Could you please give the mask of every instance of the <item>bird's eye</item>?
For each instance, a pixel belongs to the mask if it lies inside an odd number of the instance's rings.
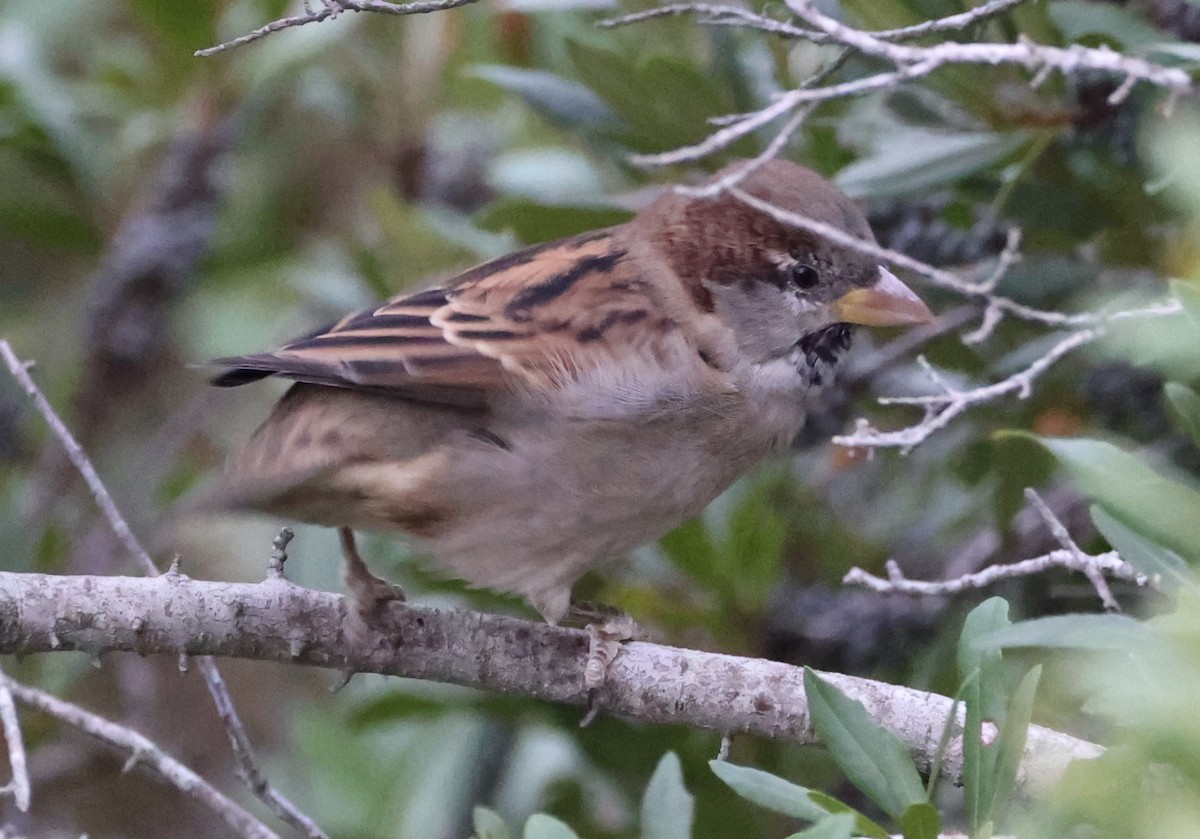
[[[803,263],[797,262],[790,269],[790,279],[793,284],[801,290],[811,290],[819,283],[819,275],[816,269],[809,265]]]

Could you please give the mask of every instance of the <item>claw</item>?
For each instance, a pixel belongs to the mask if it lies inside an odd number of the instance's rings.
[[[608,673],[624,642],[643,635],[631,617],[610,607],[576,603],[571,606],[570,617],[589,621],[585,627],[589,640],[589,648],[583,671],[584,686],[587,691],[587,711],[579,726],[586,727],[596,718],[603,704],[600,700],[601,690],[606,682]]]
[[[404,602],[406,597],[402,589],[372,574],[357,549],[353,531],[348,528],[340,528],[339,533],[343,555],[345,560],[344,579],[349,596],[342,632],[348,647],[348,663],[341,680],[332,690],[341,690],[354,674],[353,662],[368,660],[373,650],[386,638],[385,616],[388,603],[395,601]]]

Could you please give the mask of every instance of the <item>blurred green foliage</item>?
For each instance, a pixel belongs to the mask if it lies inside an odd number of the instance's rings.
[[[859,459],[818,441],[736,486],[702,515],[616,569],[584,579],[577,594],[625,607],[661,641],[850,670],[964,698],[970,725],[1000,720],[1003,737],[971,757],[966,792],[925,789],[893,743],[834,695],[824,695],[830,733],[841,719],[850,735],[825,752],[739,738],[730,762],[715,762],[717,734],[604,719],[580,732],[576,712],[509,697],[360,677],[334,697],[314,674],[236,667],[231,682],[274,781],[335,835],[363,837],[730,837],[840,837],[889,829],[926,837],[942,823],[986,834],[1025,825],[1033,835],[1186,836],[1200,829],[1195,720],[1200,447],[1200,245],[1200,116],[1187,109],[1165,121],[1157,92],[1140,89],[1121,107],[1106,105],[1112,79],[1051,77],[1037,90],[1014,68],[947,67],[919,84],[818,109],[785,154],[833,176],[869,208],[898,207],[880,240],[915,250],[933,224],[942,243],[982,228],[1022,227],[1025,257],[999,289],[1020,302],[1072,311],[1160,300],[1170,276],[1188,311],[1176,318],[1130,323],[1046,373],[1029,399],[983,405],[903,459],[890,451]],[[655,188],[763,149],[769,128],[692,167],[638,169],[629,158],[700,141],[716,116],[758,109],[833,57],[830,49],[674,17],[611,30],[592,26],[609,8],[568,0],[488,4],[408,19],[350,13],[204,60],[190,53],[289,12],[282,0],[9,1],[0,7],[0,332],[24,357],[85,443],[133,526],[198,576],[256,579],[275,524],[237,521],[158,533],[174,504],[216,471],[278,394],[269,387],[213,394],[192,362],[271,346],[369,302],[529,243],[623,221]],[[911,576],[938,577],[984,543],[988,561],[1020,560],[1054,545],[1013,525],[1026,486],[1045,484],[1056,473],[1096,505],[1072,527],[1086,548],[1115,547],[1143,572],[1160,576],[1164,595],[1118,590],[1137,618],[1060,613],[1099,611],[1090,589],[1065,575],[1003,585],[1007,603],[906,604],[836,588],[846,569],[897,557]],[[9,381],[0,381],[0,549],[9,570],[116,573],[127,569]],[[64,654],[20,663],[13,673],[158,735],[181,756],[206,767],[228,766],[223,740],[183,713],[210,714],[203,689],[166,667],[115,661],[98,671]],[[1198,51],[1137,3],[1033,2],[959,37],[1108,45],[1192,68]],[[165,835],[216,836],[204,813],[175,806],[158,786],[119,789],[81,758],[35,789],[35,818],[96,837],[140,834],[102,819],[99,809],[147,814]],[[1079,768],[1047,803],[1012,801],[1013,757],[1030,716],[1112,745],[1106,757]],[[1007,376],[1046,348],[1043,329],[1008,321],[981,347],[943,335],[922,350],[961,383]],[[392,538],[367,540],[368,559],[424,600],[518,611],[523,605],[439,578]],[[873,396],[927,388],[923,372],[907,361],[841,395],[827,428],[842,431],[859,415],[895,427],[915,419],[909,408],[876,406]],[[153,358],[95,355],[97,311],[138,312],[162,315]],[[896,27],[967,8],[963,0],[842,0],[842,13],[862,26]],[[288,570],[305,585],[337,587],[336,547],[329,533],[302,528]],[[153,231],[181,229],[201,221],[186,267]],[[29,724],[32,753],[61,741],[56,731]],[[866,360],[892,336],[860,336],[856,357]],[[938,312],[963,305],[948,293],[922,290]],[[188,182],[211,179],[218,200],[202,203]],[[992,435],[1002,427],[1034,434],[1043,444]],[[976,247],[942,260],[971,263],[988,255]],[[1006,625],[1011,614],[1061,622]],[[125,341],[154,319],[130,317]],[[90,795],[55,799],[55,783]],[[841,73],[848,79],[868,65],[856,58]]]

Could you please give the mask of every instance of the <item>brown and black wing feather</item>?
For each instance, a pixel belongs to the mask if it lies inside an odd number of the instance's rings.
[[[515,380],[555,380],[612,356],[615,333],[651,316],[652,305],[645,285],[627,264],[617,227],[527,248],[467,271],[447,286],[396,297],[376,308],[356,313],[272,352],[219,359],[212,363],[229,368],[212,382],[220,386],[237,386],[273,375],[313,384],[390,393],[424,401],[464,405],[485,404],[489,393],[512,386]],[[614,271],[620,274],[621,294],[613,295]]]

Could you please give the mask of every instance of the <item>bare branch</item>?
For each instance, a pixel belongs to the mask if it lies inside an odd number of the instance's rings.
[[[158,575],[158,569],[128,525],[86,454],[29,374],[26,364],[20,361],[6,340],[0,340],[0,354],[10,372],[31,399],[39,413],[63,446],[70,460],[84,479],[94,499],[114,533],[126,549],[152,577]],[[207,659],[201,659],[200,669],[229,737],[233,753],[238,763],[240,775],[255,794],[283,821],[314,839],[328,839],[315,822],[269,785],[255,760],[252,746],[234,706],[226,684],[215,663]],[[177,561],[171,567],[177,576]]]
[[[885,563],[886,580],[855,566],[843,578],[843,584],[863,587],[879,593],[914,595],[953,595],[967,590],[985,588],[999,581],[1041,574],[1053,568],[1060,568],[1084,574],[1092,584],[1106,609],[1110,611],[1121,611],[1107,581],[1107,577],[1143,586],[1151,585],[1155,582],[1145,575],[1140,574],[1114,551],[1093,555],[1085,553],[1071,537],[1066,527],[1035,491],[1027,487],[1025,494],[1031,505],[1063,547],[1038,557],[1010,564],[995,565],[953,579],[937,581],[920,581],[907,579],[896,562],[890,559]]]
[[[1,789],[0,793],[8,793],[13,795],[15,806],[22,812],[28,812],[31,800],[31,789],[27,767],[26,755],[23,738],[12,694],[5,683],[0,682],[0,718],[9,754],[9,760],[13,779]]]
[[[802,29],[750,11],[742,7],[701,2],[697,3],[676,3],[602,20],[595,24],[600,28],[617,28],[657,18],[696,14],[700,23],[710,25],[732,25],[822,43],[828,42],[828,38],[816,31]]]
[[[1006,275],[1013,265],[1017,264],[1021,258],[1020,250],[1021,232],[1019,228],[1013,228],[1008,231],[1005,247],[999,255],[995,266],[988,276],[976,284],[980,292],[991,293]]]
[[[700,197],[713,197],[727,191],[738,184],[768,161],[776,157],[787,144],[801,126],[811,111],[811,108],[805,108],[795,113],[761,153],[746,161],[733,172],[705,187],[679,187],[679,192]]]
[[[945,42],[924,46],[898,43],[934,33],[960,30],[989,17],[1005,12],[1022,0],[993,0],[967,12],[899,29],[874,32],[854,28],[819,12],[809,0],[786,0],[789,8],[808,28],[802,28],[732,6],[702,3],[674,4],[601,22],[606,26],[624,25],[660,16],[696,13],[703,23],[746,27],[820,43],[838,43],[853,53],[874,57],[890,64],[892,68],[848,81],[824,86],[811,80],[778,96],[762,110],[721,121],[725,126],[697,144],[654,155],[636,155],[631,158],[637,165],[665,165],[693,161],[723,149],[754,130],[799,108],[837,99],[890,89],[953,65],[1018,66],[1033,72],[1031,86],[1035,87],[1054,71],[1069,75],[1092,70],[1111,74],[1122,81],[1108,98],[1111,105],[1124,100],[1139,82],[1162,88],[1169,92],[1163,111],[1169,113],[1176,98],[1194,89],[1188,73],[1104,48],[1092,48],[1076,45],[1061,47],[1038,44],[1023,38],[1014,44]]]
[[[961,31],[986,20],[1000,15],[1021,4],[1026,0],[989,0],[979,6],[961,13],[905,27],[871,33],[878,39],[892,41],[916,39],[926,35],[943,32]]]
[[[66,451],[68,457],[85,481],[97,505],[114,533],[125,549],[147,569],[148,573],[158,574],[156,567],[127,524],[87,456],[28,373],[28,365],[20,361],[6,340],[0,340],[0,355],[9,371],[33,402],[37,410]]]
[[[216,583],[186,578],[68,577],[0,572],[0,614],[16,618],[0,622],[0,654],[75,649],[95,653],[120,650],[149,654],[222,655],[341,669],[353,663],[361,671],[440,681],[583,707],[589,698],[582,675],[588,648],[586,632],[500,616],[430,608],[408,603],[388,603],[381,630],[405,643],[380,645],[367,656],[352,654],[341,632],[346,602],[338,595],[304,589],[285,580],[270,579],[258,584]],[[733,734],[745,732],[802,743],[817,742],[807,716],[801,668],[776,662],[634,642],[620,648],[598,700],[607,713],[650,722],[690,726]],[[829,674],[829,680],[865,706],[872,717],[898,735],[925,769],[931,765],[952,703],[947,697],[854,677]],[[1019,784],[1033,794],[1055,783],[1071,760],[1099,756],[1100,747],[1036,726],[1030,728]],[[956,736],[939,771],[952,782],[962,781],[961,740]]]
[[[699,2],[695,3],[675,3],[603,20],[596,24],[602,28],[616,28],[656,18],[689,14],[698,15],[700,24],[744,27],[819,43],[828,43],[834,40],[822,32],[801,28],[749,11],[743,7]],[[892,41],[908,40],[939,32],[960,31],[985,20],[1002,14],[1027,0],[990,0],[988,2],[962,13],[896,29],[875,31],[871,33],[875,38]]]
[[[1016,393],[1022,400],[1031,394],[1033,381],[1067,353],[1099,338],[1103,332],[1097,329],[1084,329],[1069,334],[1026,368],[994,384],[966,390],[957,390],[936,372],[922,355],[918,359],[931,379],[943,392],[927,396],[901,397],[884,397],[879,400],[881,404],[904,404],[925,406],[925,418],[915,425],[898,431],[885,432],[874,429],[864,420],[860,420],[853,434],[834,437],[833,443],[845,446],[900,447],[902,453],[906,453],[974,405],[992,401],[1010,393]]]
[[[1051,533],[1063,548],[1072,558],[1073,562],[1064,566],[1081,572],[1089,579],[1107,611],[1120,612],[1120,606],[1113,594],[1103,573],[1107,570],[1091,556],[1084,552],[1073,539],[1066,527],[1033,488],[1025,488],[1025,496],[1047,526]],[[1144,576],[1134,575],[1134,580],[1140,580],[1139,584],[1143,585],[1148,581]],[[1134,574],[1132,567],[1125,565],[1126,574]]]
[[[305,12],[299,15],[278,19],[238,38],[194,52],[195,57],[208,57],[261,39],[277,31],[319,22],[338,16],[342,11],[369,12],[392,15],[410,15],[437,12],[472,4],[479,0],[427,0],[409,3],[392,3],[381,0],[323,0],[322,9],[315,11],[305,6]]]
[[[271,785],[259,767],[248,735],[234,706],[226,684],[212,658],[208,656],[201,656],[197,658],[198,668],[208,688],[218,714],[226,730],[238,768],[238,775],[255,795],[283,822],[295,828],[311,839],[329,839],[317,823]]]
[[[129,754],[126,770],[140,763],[152,770],[183,793],[216,813],[237,835],[251,839],[279,839],[278,835],[183,764],[168,755],[154,743],[139,733],[33,688],[15,681],[0,673],[0,684],[21,702],[85,733],[94,738]]]
[[[837,227],[782,209],[736,187],[727,190],[742,202],[782,222],[811,232],[827,240],[878,259],[883,263],[915,273],[937,286],[986,303],[1001,314],[1032,322],[1061,327],[1081,327],[1101,325],[1134,317],[1172,315],[1182,310],[1176,300],[1157,306],[1111,313],[1086,313],[1069,314],[1027,306],[1011,299],[990,294],[986,286],[990,278],[980,283],[972,283],[950,272],[917,260],[901,252],[882,247],[873,241],[858,238]],[[1009,261],[1016,261],[1016,256],[1009,256]]]
[[[1088,556],[1087,563],[1081,563],[1072,551],[1056,550],[1042,556],[1008,564],[993,565],[974,573],[947,580],[929,581],[913,580],[904,576],[898,564],[893,560],[888,560],[885,566],[887,578],[874,575],[859,567],[851,568],[842,579],[843,584],[862,587],[878,593],[920,596],[944,596],[958,594],[967,590],[982,589],[1004,580],[1042,574],[1051,569],[1058,568],[1084,573],[1091,568],[1117,579],[1143,586],[1149,583],[1148,578],[1138,574],[1114,552]]]
[[[1183,309],[1177,300],[1143,308],[1110,312],[1065,314],[1057,311],[1039,309],[993,294],[992,290],[1009,267],[1019,260],[1019,232],[1012,231],[993,271],[981,281],[974,283],[871,241],[860,239],[832,225],[779,208],[733,185],[725,188],[727,193],[783,223],[809,231],[827,240],[876,258],[883,263],[914,272],[936,285],[985,303],[980,327],[964,337],[965,343],[976,343],[988,337],[1003,318],[1008,316],[1049,326],[1076,327],[1028,367],[995,384],[968,390],[959,390],[944,382],[922,357],[919,361],[942,392],[928,396],[883,398],[881,404],[909,404],[925,406],[926,416],[916,425],[897,431],[884,432],[872,428],[866,420],[860,420],[852,434],[835,437],[834,442],[844,446],[899,447],[906,453],[974,405],[992,401],[1012,392],[1025,399],[1030,395],[1033,381],[1067,353],[1101,338],[1109,324],[1125,319],[1175,315]]]
[[[832,41],[853,47],[862,53],[889,61],[911,78],[923,76],[949,64],[1018,65],[1035,72],[1044,72],[1047,68],[1065,73],[1075,73],[1085,69],[1112,73],[1125,82],[1109,100],[1111,105],[1121,102],[1136,83],[1142,82],[1167,89],[1173,97],[1192,90],[1192,82],[1187,73],[1177,68],[1169,68],[1119,53],[1105,47],[1091,48],[1074,45],[1063,48],[1038,44],[1022,37],[1016,44],[969,43],[944,42],[928,46],[907,46],[882,39],[872,33],[845,25],[817,10],[810,0],[785,0],[789,8],[805,22],[828,35]]]
[[[782,95],[772,104],[761,110],[745,116],[732,124],[715,132],[702,142],[692,146],[682,147],[673,151],[660,154],[631,155],[630,159],[635,165],[648,166],[668,165],[698,159],[730,145],[742,137],[792,111],[803,102],[804,91],[791,91]]]

